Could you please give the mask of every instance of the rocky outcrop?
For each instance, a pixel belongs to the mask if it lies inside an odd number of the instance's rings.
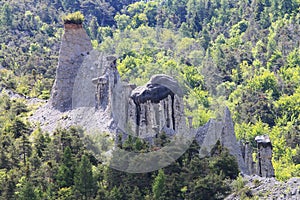
[[[221,145],[229,150],[229,153],[235,157],[238,163],[239,168],[243,174],[249,174],[249,170],[244,161],[243,156],[235,135],[233,122],[231,116],[230,112],[227,107],[224,112],[223,120],[219,120],[211,119],[203,126],[198,129],[195,137],[197,142],[201,147],[199,153],[200,157],[209,156],[212,149],[217,142],[220,141]]]
[[[282,181],[278,181],[274,178],[266,178],[255,175],[253,176],[243,176],[243,183],[244,185],[241,191],[237,191],[224,199],[228,200],[253,199],[261,199],[270,200],[268,199],[277,200],[296,200],[300,199],[300,178],[292,178],[284,182]]]
[[[249,171],[245,164],[243,155],[235,136],[233,124],[228,107],[225,110],[223,120],[219,120],[211,119],[208,123],[196,130],[192,129],[192,118],[187,119],[184,113],[183,92],[175,79],[167,75],[161,74],[155,75],[150,78],[149,82],[142,86],[136,87],[135,85],[122,82],[116,66],[116,57],[93,50],[89,39],[81,25],[66,24],[65,27],[65,32],[62,40],[56,78],[52,91],[50,101],[44,106],[39,109],[31,118],[32,121],[37,121],[43,130],[52,131],[58,127],[68,127],[72,125],[77,125],[82,126],[87,134],[97,134],[105,131],[115,138],[121,134],[125,137],[129,135],[146,139],[151,143],[151,139],[155,138],[158,134],[164,132],[167,136],[175,138],[176,148],[180,147],[180,151],[167,150],[168,154],[177,152],[184,153],[194,136],[201,147],[199,151],[199,156],[208,156],[211,150],[218,141],[231,152],[230,153],[236,157],[240,170],[248,175]],[[176,153],[170,157],[174,158],[178,158],[181,154]],[[189,128],[185,123],[189,121]],[[161,167],[166,165],[157,165]],[[169,149],[173,149],[172,145]],[[162,152],[166,152],[165,148]]]
[[[249,174],[254,174],[256,173],[255,166],[255,161],[254,163],[252,155],[253,153],[253,149],[250,143],[248,142],[247,141],[244,145],[241,141],[240,143],[240,147],[242,151],[243,158],[245,162],[246,167],[248,168]]]
[[[257,162],[255,163],[252,158],[254,150],[249,142],[238,142],[236,138],[234,130],[234,126],[229,109],[227,107],[224,112],[223,120],[219,120],[211,119],[203,126],[198,129],[195,136],[196,140],[201,147],[199,153],[201,157],[210,156],[211,151],[218,140],[223,147],[228,149],[230,154],[234,156],[237,160],[240,171],[244,174],[251,175],[255,174],[264,177],[275,177],[274,170],[272,163],[272,145],[270,140],[268,136],[257,136],[255,139],[257,143]]]
[[[90,39],[81,24],[65,24],[64,31],[60,48],[58,64],[55,82],[52,89],[50,101],[52,106],[56,109],[63,111],[70,110],[72,107],[72,96],[73,88],[76,76],[77,76],[78,70],[81,66],[84,59],[89,54],[92,49],[92,45]]]
[[[77,125],[83,127],[88,134],[94,134],[102,132],[111,132],[112,134],[116,132],[116,120],[114,120],[112,109],[118,109],[117,107],[118,101],[122,102],[126,95],[124,95],[123,99],[118,99],[120,95],[124,94],[124,91],[121,91],[122,84],[120,81],[119,75],[116,69],[116,58],[94,50],[93,50],[87,55],[86,55],[74,78],[73,89],[68,88],[67,93],[71,93],[69,98],[72,102],[67,106],[71,109],[63,110],[53,107],[53,98],[45,105],[39,108],[30,118],[33,123],[38,122],[43,130],[51,132],[58,127],[67,128],[73,125]],[[97,92],[97,84],[101,82],[105,78],[107,86],[106,93],[100,94],[100,87]],[[98,104],[97,99],[100,95],[105,96],[105,101],[102,101],[102,105]],[[119,105],[120,112],[122,111],[124,104]],[[119,92],[121,94],[114,95]],[[63,91],[61,92],[65,93],[67,92]]]
[[[146,85],[137,87],[131,92],[128,111],[129,111],[128,115],[127,130],[134,133],[134,135],[144,138],[153,137],[158,134],[163,130],[168,133],[172,135],[175,131],[182,131],[186,129],[184,112],[183,101],[183,93],[180,88],[177,82],[171,77],[162,74],[152,76],[150,80]]]
[[[274,169],[272,163],[272,145],[270,139],[268,135],[264,135],[262,136],[257,136],[255,139],[257,143],[257,161],[256,174],[262,177],[275,177]]]

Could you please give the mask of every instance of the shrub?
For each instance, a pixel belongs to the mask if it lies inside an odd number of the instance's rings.
[[[238,193],[244,188],[246,183],[242,176],[239,175],[236,180],[235,179],[232,183],[232,186],[235,192]]]
[[[65,25],[66,24],[82,24],[84,20],[84,16],[80,11],[76,11],[78,12],[71,13],[63,17],[62,19]]]

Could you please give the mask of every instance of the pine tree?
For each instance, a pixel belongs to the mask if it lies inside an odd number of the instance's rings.
[[[74,178],[75,189],[81,194],[84,199],[88,199],[94,196],[95,192],[95,186],[96,184],[93,175],[92,169],[92,165],[86,155],[83,155],[79,164],[76,170]]]
[[[34,191],[34,188],[31,182],[25,177],[21,177],[21,178],[18,185],[17,183],[18,188],[19,187],[17,194],[17,199],[22,200],[36,200],[37,198],[37,197]]]
[[[50,140],[49,136],[47,134],[43,133],[41,129],[40,128],[40,127],[32,134],[36,133],[36,134],[34,138],[34,146],[37,153],[40,158],[43,156],[43,153],[47,146],[47,142],[51,141]]]
[[[0,19],[1,25],[11,26],[12,24],[12,12],[11,8],[7,2],[2,8],[1,11]]]
[[[163,199],[164,188],[165,182],[165,175],[163,170],[159,170],[159,172],[157,176],[154,181],[152,188],[153,196],[155,200]]]
[[[20,151],[21,156],[22,154],[23,162],[24,166],[28,165],[26,164],[27,160],[31,155],[32,151],[31,144],[28,138],[25,134],[23,134],[20,141],[20,147],[19,145]]]
[[[108,199],[123,199],[122,196],[122,195],[119,188],[115,187],[109,192],[108,197]]]
[[[57,179],[58,184],[60,188],[65,187],[69,187],[73,185],[74,181],[74,160],[73,160],[71,151],[70,147],[66,147],[64,152],[62,160],[62,164],[59,167],[58,172],[56,177]]]
[[[141,193],[138,187],[135,186],[133,191],[130,195],[130,200],[142,200],[143,198]]]

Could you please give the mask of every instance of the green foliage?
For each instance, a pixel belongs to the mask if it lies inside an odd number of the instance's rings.
[[[80,192],[81,196],[85,199],[87,199],[92,198],[95,194],[95,181],[93,176],[92,165],[86,155],[83,155],[76,170],[74,177],[74,186],[76,190]]]
[[[208,174],[207,176],[202,179],[199,179],[197,180],[193,190],[190,195],[190,199],[223,199],[229,190],[229,187],[223,183],[223,176],[221,173],[220,175],[216,174]]]
[[[119,188],[115,187],[110,191],[110,192],[108,196],[108,199],[122,199],[122,196]]]
[[[13,18],[11,5],[10,7],[8,3],[5,3],[2,8],[1,10],[0,19],[0,24],[4,26],[11,26],[12,24]]]
[[[62,19],[65,25],[66,24],[82,24],[84,20],[84,16],[81,12],[77,11],[78,12],[71,13],[63,17]]]
[[[248,22],[244,20],[241,21],[237,24],[233,26],[232,27],[230,31],[231,38],[232,37],[238,36],[240,35],[246,31],[248,27]]]
[[[249,141],[255,147],[254,136],[265,134],[269,134],[273,145],[273,161],[276,177],[282,181],[294,176],[299,176],[299,118],[300,70],[298,34],[300,20],[299,1],[227,1],[180,0],[156,1],[106,1],[68,0],[53,1],[1,2],[0,27],[0,135],[0,199],[25,199],[29,196],[34,199],[59,199],[90,198],[98,195],[99,199],[150,199],[157,193],[156,197],[166,199],[223,199],[229,191],[225,178],[233,178],[237,176],[236,162],[224,151],[212,158],[199,159],[197,151],[198,147],[194,145],[174,164],[158,172],[135,175],[128,174],[109,169],[97,162],[90,153],[85,150],[82,139],[83,131],[74,127],[68,130],[60,129],[48,134],[44,133],[39,129],[33,131],[26,118],[30,113],[30,109],[25,100],[12,100],[9,96],[37,97],[48,100],[55,75],[60,41],[63,30],[60,16],[65,16],[63,23],[84,24],[93,42],[94,48],[118,56],[118,68],[122,79],[138,85],[146,83],[153,74],[164,73],[175,77],[185,91],[186,114],[193,117],[193,126],[197,128],[207,122],[219,110],[213,110],[227,104],[232,112],[237,138]],[[149,147],[144,141],[132,138],[122,145],[124,149],[140,152],[148,151]],[[236,186],[244,198],[250,198],[251,195],[246,187]],[[159,147],[168,142],[163,133],[156,142]],[[103,149],[107,149],[109,142],[103,140]],[[164,185],[161,181],[162,173],[164,178]]]
[[[245,186],[245,182],[242,176],[240,174],[232,183],[233,188],[236,193],[240,192]]]
[[[276,78],[274,74],[268,71],[266,71],[261,74],[261,75],[256,76],[251,80],[249,80],[248,85],[251,90],[257,91],[261,91],[265,93],[266,93],[270,92],[271,94],[270,95],[275,99],[277,99],[279,95],[278,87]]]
[[[157,177],[154,180],[152,188],[153,196],[153,197],[155,200],[164,199],[163,193],[164,189],[165,181],[165,175],[163,171],[164,170],[159,170]]]
[[[64,151],[63,157],[62,159],[62,163],[59,167],[58,172],[56,176],[57,182],[59,187],[62,188],[67,188],[73,185],[74,181],[74,171],[75,173],[74,167],[75,169],[74,162],[72,156],[71,150],[69,146],[67,146]]]
[[[130,199],[133,200],[142,200],[142,195],[138,188],[139,187],[135,187],[131,195],[130,194]]]
[[[71,187],[65,187],[61,188],[58,192],[58,199],[61,200],[70,200],[74,199],[74,197],[73,192]]]
[[[218,157],[214,158],[210,161],[209,166],[213,172],[214,171],[216,173],[221,172],[226,177],[231,179],[235,179],[239,173],[238,164],[234,156],[230,155],[227,150],[223,151],[222,151],[220,155]]]
[[[28,180],[27,181],[26,177],[21,177],[18,184],[17,183],[18,191],[16,193],[17,198],[21,200],[34,200],[38,199],[36,194],[35,193],[32,183]]]

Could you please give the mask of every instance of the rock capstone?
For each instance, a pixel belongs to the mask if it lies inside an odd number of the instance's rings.
[[[144,86],[140,86],[132,90],[128,104],[128,114],[127,129],[135,135],[143,138],[152,137],[158,134],[163,130],[172,136],[172,132],[179,131],[183,131],[186,127],[185,121],[183,101],[182,96],[183,98],[182,92],[178,83],[172,77],[162,74],[152,76],[148,83]]]
[[[256,174],[262,177],[275,177],[274,169],[272,163],[272,145],[270,139],[268,135],[263,135],[261,136],[257,136],[255,139],[257,143],[257,168]]]

